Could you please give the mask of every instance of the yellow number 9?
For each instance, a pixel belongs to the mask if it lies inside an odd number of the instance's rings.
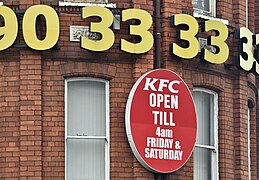
[[[14,12],[9,8],[5,6],[0,6],[0,15],[3,16],[5,26],[1,27],[0,28],[0,36],[3,36],[1,40],[0,41],[0,51],[9,48],[14,42],[17,36],[18,30],[18,25],[17,18]]]

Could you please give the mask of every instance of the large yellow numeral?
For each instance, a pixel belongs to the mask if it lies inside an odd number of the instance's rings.
[[[36,6],[32,6],[26,11],[25,15],[24,13],[22,28],[23,26],[23,33],[24,39],[28,46],[33,49],[38,50],[46,50],[51,48],[57,43],[59,36],[60,29],[58,16],[54,9],[49,6],[45,5],[34,5]],[[46,21],[46,34],[45,39],[41,40],[38,39],[36,31],[36,20],[39,15],[43,15],[45,17]]]
[[[206,49],[202,49],[203,53],[201,53],[205,56],[203,58],[207,61],[211,63],[217,64],[221,64],[225,62],[228,59],[229,55],[229,48],[227,44],[224,42],[227,40],[228,36],[228,29],[226,25],[219,21],[214,20],[210,20],[205,22],[205,27],[204,25],[203,31],[207,32],[210,31],[216,31],[217,36],[209,36],[208,41],[208,45],[216,46],[218,51],[216,54],[213,53]]]
[[[152,19],[151,15],[147,12],[143,10],[137,9],[128,9],[122,11],[122,21],[126,21],[132,19],[136,19],[140,20],[141,23],[138,25],[130,25],[130,34],[133,35],[139,35],[141,38],[141,42],[137,43],[132,43],[127,41],[123,39],[121,39],[121,48],[122,50],[130,53],[139,54],[144,53],[148,51],[152,48],[154,42],[153,35],[148,31],[152,25]]]
[[[253,56],[253,49],[252,32],[248,29],[244,27],[241,28],[235,31],[235,35],[241,40],[242,46],[242,51],[241,51],[239,56],[238,59],[239,66],[246,71],[250,71],[252,69],[254,60],[255,60]]]
[[[6,24],[2,27],[0,27],[0,36],[3,36],[1,40],[0,41],[0,51],[8,48],[13,44],[16,39],[18,31],[18,25],[17,18],[14,12],[9,8],[5,6],[0,6],[0,14],[3,18],[4,20],[4,24]]]
[[[112,47],[115,37],[113,32],[109,27],[112,25],[113,21],[113,16],[112,12],[108,9],[104,7],[95,6],[91,6],[89,7],[84,7],[82,10],[82,19],[87,18],[92,16],[96,16],[101,18],[102,19],[100,22],[94,23],[96,22],[91,22],[90,24],[90,28],[91,32],[101,33],[102,35],[102,39],[100,40],[91,40],[85,37],[81,36],[81,47],[89,50],[96,51],[103,51],[107,50]]]
[[[175,43],[172,44],[172,53],[182,58],[190,59],[194,57],[198,54],[199,44],[199,43],[196,37],[194,36],[197,34],[199,26],[198,27],[198,23],[195,18],[189,15],[185,14],[176,14],[178,15],[174,15],[173,18],[172,24],[173,26],[184,25],[189,27],[188,30],[185,30],[181,29],[180,32],[180,40],[183,40],[188,41],[188,47],[181,47]]]
[[[254,52],[254,56],[255,60],[254,64],[255,68],[255,71],[258,75],[259,73],[259,62],[257,61],[259,61],[258,57],[259,59],[258,54],[258,49],[256,48]],[[259,34],[255,34],[257,35],[253,35],[253,39],[254,37],[253,41],[253,45],[254,45],[258,46],[259,44]]]

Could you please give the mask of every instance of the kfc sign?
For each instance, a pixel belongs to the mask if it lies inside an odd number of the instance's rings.
[[[144,167],[153,172],[160,173],[170,173],[175,171],[182,167],[188,160],[193,150],[195,144],[197,127],[195,107],[192,96],[186,84],[178,75],[171,71],[163,69],[159,69],[148,72],[138,79],[131,91],[128,100],[126,110],[126,128],[128,140],[134,154],[138,160]]]

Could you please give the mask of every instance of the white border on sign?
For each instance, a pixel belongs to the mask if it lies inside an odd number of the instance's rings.
[[[132,88],[128,97],[126,108],[125,116],[125,120],[126,132],[129,144],[130,144],[131,149],[133,152],[133,153],[137,159],[141,164],[143,166],[150,171],[155,172],[159,172],[147,165],[147,164],[142,158],[139,154],[139,153],[136,147],[134,142],[133,141],[131,129],[130,122],[130,109],[132,102],[133,97],[138,86],[144,77],[148,74],[152,72],[153,71],[149,71],[141,76],[135,83]]]
[[[189,88],[185,82],[179,75],[172,71],[167,69],[156,69],[145,73],[136,81],[132,88],[128,97],[125,114],[125,120],[126,132],[128,140],[128,141],[133,152],[133,153],[142,166],[148,170],[155,173],[172,173],[170,172],[162,172],[155,169],[151,167],[143,160],[138,151],[133,140],[130,123],[130,108],[132,103],[133,97],[137,88],[140,83],[146,76],[154,71],[161,70],[165,70],[170,72],[174,74],[179,77],[179,78],[184,84],[186,86],[191,97],[192,102],[194,106],[195,113],[196,119],[196,137],[197,135],[197,118],[196,109],[193,97],[191,92]],[[184,166],[191,156],[195,146],[196,142],[196,138],[195,136],[195,141],[193,145],[192,149],[188,157],[184,163],[177,169],[171,172],[174,172],[178,170]]]

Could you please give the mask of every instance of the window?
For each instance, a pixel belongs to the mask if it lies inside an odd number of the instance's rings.
[[[208,16],[212,16],[215,17],[216,15],[216,0],[192,0],[193,7],[195,12],[198,13],[203,14]]]
[[[248,107],[248,122],[247,120],[248,128],[248,132],[247,130],[248,136],[248,180],[251,180],[251,141],[250,136],[251,138],[250,134],[251,130],[250,126],[251,114],[251,109],[252,108]]]
[[[65,148],[66,154],[65,158],[66,166],[65,164],[66,180],[81,180],[86,179],[105,180],[109,180],[109,99],[108,97],[109,85],[108,81],[91,78],[87,78],[83,79],[69,79],[65,81],[65,122]]]
[[[203,179],[204,180],[218,180],[218,146],[217,148],[218,140],[218,129],[217,131],[218,124],[218,120],[217,116],[218,112],[218,100],[217,93],[209,90],[203,89],[194,89],[194,99],[196,107],[198,123],[197,136],[196,143],[194,151],[194,179],[197,180]]]

